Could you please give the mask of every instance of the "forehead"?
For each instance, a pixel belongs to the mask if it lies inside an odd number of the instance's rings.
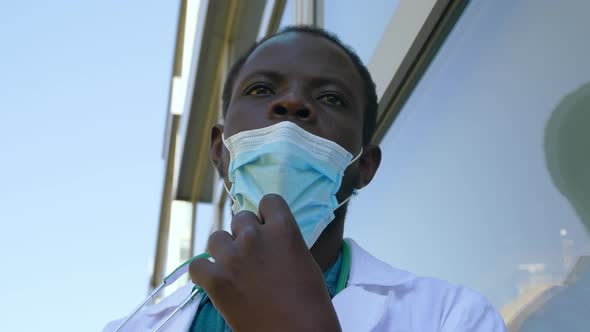
[[[271,38],[257,47],[248,58],[240,71],[238,79],[242,78],[254,72],[277,71],[286,75],[319,77],[325,79],[333,78],[348,84],[350,89],[359,94],[362,94],[362,80],[359,72],[346,52],[333,42],[323,37],[303,32],[288,32]]]

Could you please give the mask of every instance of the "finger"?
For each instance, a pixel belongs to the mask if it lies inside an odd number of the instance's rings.
[[[296,226],[295,218],[292,214],[290,209],[287,203],[280,195],[274,194],[266,194],[261,200],[259,204],[259,211],[262,221],[266,224],[272,225],[277,224],[283,225],[289,227]]]
[[[242,211],[234,216],[232,219],[231,226],[232,232],[236,238],[236,244],[240,249],[242,253],[248,253],[260,240],[259,236],[261,228],[261,224],[259,219],[254,213],[247,211]]]
[[[208,243],[207,247],[210,254],[216,261],[223,258],[225,255],[226,257],[228,253],[233,247],[234,237],[226,231],[219,230],[214,232],[209,236]]]
[[[211,287],[218,273],[217,268],[214,263],[205,258],[199,258],[192,261],[189,266],[189,273],[191,280],[202,288],[207,292],[207,289]]]
[[[257,228],[260,226],[261,222],[255,214],[249,211],[245,210],[240,212],[233,216],[230,226],[233,235],[237,238],[246,230],[250,232],[257,232]]]

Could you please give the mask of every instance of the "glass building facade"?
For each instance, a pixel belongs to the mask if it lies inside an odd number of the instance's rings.
[[[380,102],[381,135],[375,137],[383,152],[383,161],[375,179],[350,202],[344,236],[353,238],[377,257],[398,268],[468,286],[485,295],[501,313],[511,331],[589,331],[590,324],[584,320],[585,304],[590,303],[590,136],[590,43],[586,42],[590,24],[585,15],[590,11],[589,1],[509,0],[455,1],[418,0],[342,1],[265,1],[266,6],[280,9],[275,19],[276,28],[297,23],[315,23],[339,35],[344,42],[355,48],[376,79]],[[220,186],[213,181],[213,200],[193,199],[193,254],[204,250],[209,232],[220,227],[227,229],[231,217],[229,207]],[[217,74],[222,78],[230,62]],[[312,17],[312,21],[302,22],[302,17]]]

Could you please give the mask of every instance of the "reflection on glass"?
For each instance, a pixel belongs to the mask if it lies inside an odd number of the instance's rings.
[[[586,231],[590,232],[590,83],[588,83],[563,99],[551,116],[545,129],[545,151],[549,172],[555,185],[571,204],[585,227]],[[590,327],[588,314],[590,306],[590,256],[582,256],[575,259],[568,255],[564,257],[564,267],[570,271],[562,284],[546,289],[535,297],[522,311],[513,322],[513,329],[524,332],[561,331],[588,331]],[[561,232],[562,236],[567,237],[567,229]],[[564,244],[573,247],[574,242],[570,241]],[[569,253],[568,249],[563,253]]]
[[[433,276],[470,287],[482,293],[498,308],[511,331],[590,331],[589,307],[590,249],[588,176],[590,147],[588,94],[590,75],[590,44],[585,42],[590,26],[586,13],[590,12],[590,1],[571,1],[498,0],[471,2],[410,97],[381,144],[383,155],[382,165],[373,182],[356,197],[349,208],[345,235],[354,238],[367,249],[394,266],[422,275]]]
[[[399,0],[373,0],[368,2],[355,0],[324,0],[324,28],[335,33],[344,41],[356,50],[359,56],[364,63],[368,63],[386,28],[397,6]]]

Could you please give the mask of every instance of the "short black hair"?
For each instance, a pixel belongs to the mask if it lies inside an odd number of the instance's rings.
[[[251,54],[262,44],[266,41],[276,36],[292,32],[303,33],[308,33],[328,40],[332,42],[342,49],[348,56],[358,71],[365,86],[365,93],[367,102],[364,114],[363,127],[363,145],[369,144],[376,128],[376,121],[378,105],[377,99],[376,88],[368,69],[362,62],[356,52],[349,46],[342,43],[338,36],[321,28],[305,25],[295,25],[283,28],[278,33],[268,36],[257,42],[233,64],[226,78],[223,89],[222,96],[222,104],[223,118],[225,118],[227,113],[232,94],[235,79],[243,66]]]

